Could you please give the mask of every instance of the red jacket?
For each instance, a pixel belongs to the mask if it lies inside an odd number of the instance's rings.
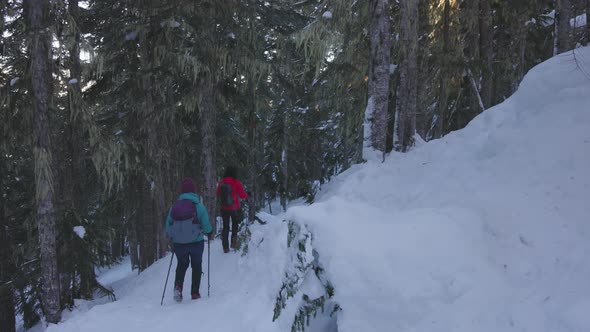
[[[222,183],[229,183],[232,187],[232,196],[234,204],[231,206],[221,206],[221,210],[240,210],[240,199],[247,199],[248,197],[247,193],[245,192],[241,183],[236,179],[229,177],[224,177],[218,184],[216,191],[216,195],[219,196],[220,192],[220,187]]]

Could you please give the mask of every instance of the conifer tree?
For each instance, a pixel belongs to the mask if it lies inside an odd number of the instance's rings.
[[[370,47],[367,108],[365,118],[365,127],[370,126],[370,130],[365,129],[366,133],[370,133],[370,137],[365,137],[365,141],[370,141],[370,145],[380,152],[385,153],[386,147],[388,103],[389,99],[390,61],[391,38],[390,27],[390,6],[388,0],[373,0],[369,2],[371,21],[370,30]]]
[[[51,53],[52,55],[49,3],[41,0],[29,0],[25,9],[27,13],[27,20],[31,37],[30,45],[32,89],[34,101],[34,128],[34,153],[36,186],[37,216],[40,244],[40,257],[43,285],[42,299],[44,312],[47,321],[51,323],[58,323],[61,317],[59,279],[59,274],[57,266],[57,256],[56,239],[57,235],[54,199],[54,176],[51,163],[51,148],[48,118],[52,90],[51,65]]]
[[[401,62],[399,67],[400,75],[399,84],[397,94],[396,117],[394,135],[394,149],[397,151],[405,152],[414,145],[414,136],[416,132],[417,94],[418,85],[417,78],[418,74],[417,61],[418,35],[418,6],[417,1],[407,0],[400,2],[400,22]]]

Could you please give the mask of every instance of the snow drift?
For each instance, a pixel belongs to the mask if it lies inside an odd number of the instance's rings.
[[[384,163],[369,162],[350,169],[322,188],[322,194],[314,205],[289,209],[286,217],[306,225],[314,234],[313,246],[320,253],[323,265],[335,289],[334,300],[343,308],[338,317],[338,331],[491,331],[590,331],[590,240],[590,75],[590,48],[582,48],[551,59],[530,71],[515,94],[503,103],[488,110],[476,118],[464,129],[418,147],[408,154],[391,154]]]

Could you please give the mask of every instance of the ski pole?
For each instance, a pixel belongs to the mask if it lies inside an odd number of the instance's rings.
[[[169,267],[167,275],[163,292],[161,303],[161,305],[163,305],[163,301],[165,294],[166,289],[169,276],[171,268],[174,255],[174,253],[172,253]]]
[[[207,240],[208,246],[208,274],[207,278],[208,286],[208,297],[210,297],[210,246],[211,238],[208,238],[208,242]]]

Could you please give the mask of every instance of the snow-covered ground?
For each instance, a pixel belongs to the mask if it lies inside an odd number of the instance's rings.
[[[202,279],[201,288],[202,299],[192,301],[189,294],[191,274],[189,267],[185,280],[184,302],[178,304],[172,300],[172,290],[176,259],[174,259],[164,303],[160,305],[163,288],[171,256],[161,259],[141,274],[131,273],[128,263],[122,265],[112,273],[101,275],[100,281],[113,287],[117,296],[117,301],[92,307],[86,302],[72,313],[65,314],[64,322],[57,325],[50,325],[47,332],[111,331],[140,332],[159,331],[193,331],[197,330],[220,331],[277,331],[277,325],[272,322],[274,301],[282,277],[285,261],[286,234],[286,224],[269,215],[263,215],[264,219],[270,222],[263,226],[254,224],[251,228],[252,236],[248,255],[242,256],[237,252],[223,254],[220,241],[212,241],[210,266],[211,286],[210,297],[207,297],[207,247],[205,251],[203,265],[205,274]]]
[[[247,255],[223,254],[218,240],[211,247],[211,297],[207,297],[207,254],[204,258],[205,275],[201,287],[202,299],[179,304],[172,302],[171,281],[162,307],[160,301],[170,257],[162,259],[140,275],[131,272],[127,264],[101,275],[100,280],[116,289],[117,302],[81,303],[76,311],[64,315],[64,322],[46,328],[51,332],[106,331],[144,332],[155,331],[290,331],[295,317],[308,300],[334,294],[306,331],[438,331],[471,332],[475,331],[590,332],[590,129],[590,75],[590,47],[576,50],[577,65],[570,51],[533,68],[513,97],[480,115],[464,129],[423,145],[406,154],[391,153],[383,164],[375,161],[353,167],[322,187],[315,204],[290,207],[285,215],[258,214],[268,224],[252,226]],[[186,272],[185,289],[189,288],[190,271]]]

